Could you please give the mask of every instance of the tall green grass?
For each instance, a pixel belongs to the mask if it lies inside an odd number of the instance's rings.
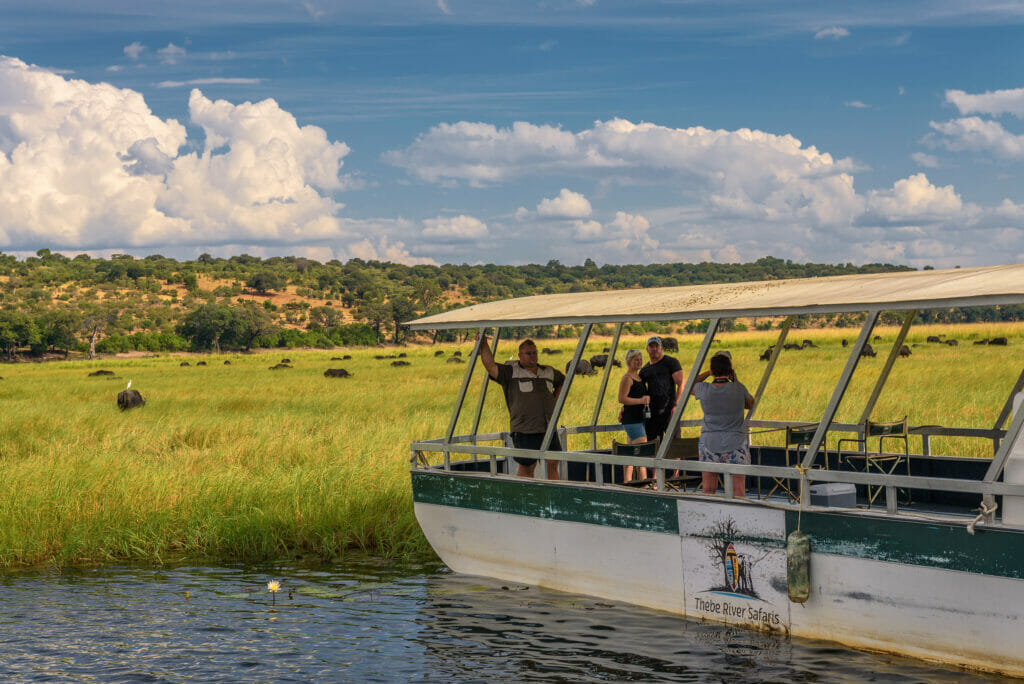
[[[355,549],[389,557],[426,554],[430,552],[413,516],[408,474],[410,441],[443,436],[466,366],[434,357],[434,347],[409,347],[407,368],[372,358],[382,350],[354,350],[352,361],[329,361],[339,351],[288,351],[294,368],[270,371],[282,354],[204,356],[209,366],[195,366],[200,357],[164,356],[158,358],[0,365],[0,560],[0,567],[102,563],[125,560],[335,558]],[[913,356],[899,361],[873,415],[878,419],[910,417],[911,423],[990,427],[1021,368],[1024,326],[924,328],[912,332]],[[819,418],[847,358],[839,339],[855,339],[856,331],[793,331],[789,340],[813,339],[817,348],[783,353],[758,412],[758,417],[814,421]],[[775,337],[770,333],[721,334],[719,348],[730,348],[739,377],[754,392],[764,365],[756,357]],[[858,417],[896,330],[880,330],[879,357],[863,360],[836,420],[853,422]],[[590,423],[600,377],[576,377],[560,424]],[[508,420],[498,387],[490,385],[480,432],[507,430]],[[991,455],[991,442],[935,439],[932,450],[979,456]],[[456,432],[469,432],[483,376],[478,366]],[[115,399],[130,378],[148,402],[143,408],[120,412]],[[599,422],[616,422],[615,392],[622,370],[614,368]],[[681,335],[679,359],[688,373],[701,337]],[[564,350],[560,356],[543,356],[542,361],[563,368],[575,345],[543,341],[540,345]],[[970,340],[998,335],[1011,337],[1009,347],[973,346]],[[959,347],[923,343],[925,335],[943,333],[961,339]],[[346,367],[355,377],[334,380],[321,375],[327,367]],[[643,346],[643,338],[626,338],[620,345],[620,359],[626,348]],[[498,359],[514,356],[514,343],[500,342]],[[591,341],[586,354],[600,353],[609,339]],[[113,370],[117,378],[87,376],[99,368]],[[577,436],[570,446],[585,449],[590,439]],[[781,439],[776,433],[754,436],[763,443]],[[607,446],[617,433],[603,433],[598,446]],[[695,401],[687,416],[699,416]]]

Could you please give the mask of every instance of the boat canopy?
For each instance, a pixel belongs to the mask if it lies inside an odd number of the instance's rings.
[[[795,279],[539,295],[479,304],[414,320],[407,324],[413,330],[471,328],[496,326],[505,327],[584,323],[608,323],[852,312],[871,310],[913,310],[970,306],[987,306],[1024,303],[1024,264],[970,268],[896,272]]]

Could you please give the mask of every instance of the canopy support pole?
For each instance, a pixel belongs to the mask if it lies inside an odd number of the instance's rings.
[[[992,462],[983,479],[984,482],[995,482],[1001,473],[1012,448],[1024,430],[1024,404],[1022,409],[1015,414],[998,449],[993,458]],[[991,494],[984,494],[982,500],[985,511],[994,511],[995,496]],[[993,521],[993,513],[987,513],[984,521],[989,523]]]
[[[772,349],[771,354],[754,397],[754,405],[747,414],[746,421],[751,420],[757,408],[762,397],[780,354],[789,331],[796,317],[791,315],[787,317],[782,324],[778,338]]]
[[[905,317],[903,324],[891,349],[889,355],[860,417],[857,422],[862,424],[870,418],[876,403],[886,383],[913,321],[917,314],[917,310],[910,310]]]
[[[863,350],[868,341],[880,314],[880,310],[873,310],[868,313],[857,340],[854,344],[849,357],[826,408],[823,416],[808,447],[804,458],[801,464],[803,468],[810,468],[822,444],[860,359]],[[805,478],[801,478],[801,500],[804,500],[803,488],[806,482]]]
[[[1006,401],[993,427],[994,430],[1000,430],[1011,413],[1013,404],[1014,397],[1024,388],[1024,370],[1022,370],[1013,388],[1010,392]]]
[[[667,454],[681,418],[692,392],[696,377],[699,373],[715,336],[720,322],[720,318],[714,318],[709,321],[708,328],[697,354],[690,372],[685,379],[682,395],[669,421],[664,438],[658,447],[657,458],[662,460],[666,458]],[[659,468],[657,472],[657,491],[665,491],[664,470]]]
[[[471,432],[472,442],[475,445],[477,441],[476,437],[478,433],[479,426],[490,380],[489,374],[485,372],[482,381],[479,399],[477,405]],[[497,351],[502,329],[497,326],[491,350],[496,359]],[[473,454],[472,460],[477,460],[477,454]]]
[[[620,321],[616,326],[613,339],[608,356],[597,397],[596,403],[591,422],[591,428],[595,428],[598,422],[605,394],[613,363],[615,357],[623,325]],[[597,446],[596,431],[591,431],[591,450],[596,452]]]
[[[543,453],[547,451],[552,437],[555,432],[558,421],[568,393],[571,387],[577,365],[583,353],[593,325],[592,323],[586,323],[573,357],[566,371],[565,381],[558,396],[541,445],[542,475],[546,479],[546,461],[543,457]],[[564,451],[568,445],[561,445]]]
[[[450,445],[452,440],[461,411],[472,376],[479,353],[483,338],[486,332],[486,328],[481,328],[476,340],[467,365],[467,368],[446,434],[444,445]],[[443,454],[445,470],[450,470],[450,453],[444,450]]]

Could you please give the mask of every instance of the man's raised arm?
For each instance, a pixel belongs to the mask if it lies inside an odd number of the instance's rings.
[[[481,360],[490,377],[496,379],[498,376],[498,366],[495,360],[492,352],[489,346],[487,336],[483,335],[481,339],[479,354]]]

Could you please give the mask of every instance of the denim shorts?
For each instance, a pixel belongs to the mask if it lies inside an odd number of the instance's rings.
[[[645,438],[646,435],[643,423],[635,423],[631,424],[623,424],[623,427],[627,435],[629,441],[632,442],[639,438]]]
[[[718,453],[712,452],[707,450],[703,443],[698,443],[699,460],[702,462],[726,463],[740,465],[750,465],[751,460],[748,445],[745,444],[738,449],[730,452]]]

